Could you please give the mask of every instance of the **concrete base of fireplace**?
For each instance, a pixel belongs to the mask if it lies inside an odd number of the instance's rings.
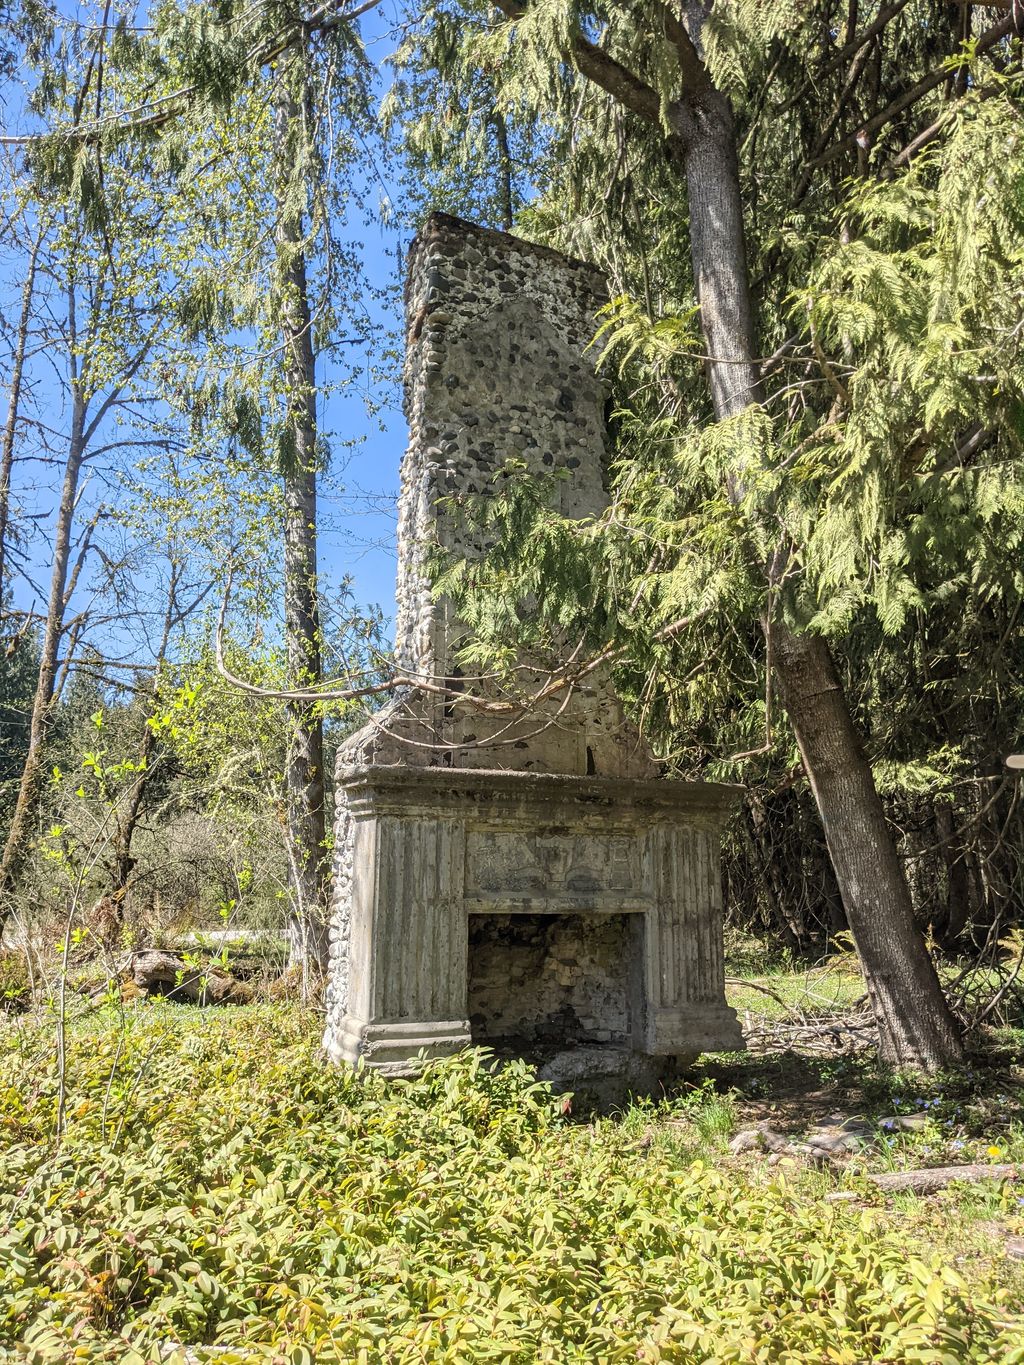
[[[725,1004],[719,850],[721,827],[738,800],[734,789],[717,785],[398,765],[350,768],[339,774],[349,818],[342,858],[350,868],[350,892],[341,898],[333,929],[332,974],[324,1047],[333,1061],[367,1065],[389,1075],[408,1075],[420,1057],[446,1056],[474,1044],[502,1046],[472,1023],[468,995],[471,916],[547,916],[576,917],[626,916],[619,1006],[611,1019],[586,1018],[566,1046],[559,1045],[551,1079],[567,1088],[612,1074],[633,1053],[636,1077],[666,1075],[701,1051],[742,1049],[744,1043],[734,1011]],[[515,1014],[518,997],[529,1014],[531,982],[511,984],[506,1017]]]

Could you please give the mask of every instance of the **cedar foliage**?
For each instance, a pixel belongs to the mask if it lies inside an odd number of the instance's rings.
[[[756,622],[777,612],[792,629],[824,633],[840,656],[849,692],[913,871],[921,916],[953,941],[969,918],[983,939],[1020,886],[1021,815],[1000,763],[1024,729],[1018,618],[1020,595],[1024,190],[1020,45],[1004,12],[913,1],[899,5],[780,4],[719,0],[705,25],[707,65],[733,101],[765,377],[765,403],[713,425],[690,273],[685,190],[666,162],[664,134],[572,71],[574,45],[593,43],[658,92],[663,107],[681,85],[668,10],[651,3],[584,5],[538,0],[527,7],[460,4],[467,19],[457,56],[434,48],[435,11],[429,9],[399,58],[422,69],[433,56],[449,79],[465,67],[489,72],[505,116],[541,122],[547,134],[531,174],[543,193],[519,217],[518,230],[603,265],[613,291],[597,343],[618,404],[612,509],[597,522],[568,523],[552,515],[542,488],[520,487],[511,506],[492,509],[503,543],[485,565],[445,575],[475,633],[474,664],[508,661],[510,628],[539,652],[568,632],[591,648],[625,650],[619,679],[670,762],[682,770],[756,781],[773,855],[792,867],[808,862],[787,833],[808,823],[784,818],[794,799],[796,756],[779,720]],[[808,877],[775,904],[752,840],[741,835],[730,872],[734,905],[808,944],[838,926],[827,877],[798,914]],[[453,153],[436,170],[442,199]],[[520,622],[523,595],[538,607]]]

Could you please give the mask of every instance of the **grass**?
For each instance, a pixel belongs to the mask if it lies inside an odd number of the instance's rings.
[[[809,1189],[818,1178],[826,1193],[839,1185],[859,1194],[858,1206],[877,1211],[884,1225],[905,1235],[910,1246],[928,1245],[945,1264],[968,1272],[990,1274],[1016,1303],[1024,1301],[1024,1184],[988,1182],[955,1185],[927,1198],[907,1194],[885,1197],[864,1181],[861,1174],[949,1165],[1015,1163],[1024,1169],[1024,1028],[1001,1027],[970,1040],[976,1049],[966,1067],[954,1074],[927,1078],[880,1067],[869,1052],[808,1056],[790,1052],[758,1057],[704,1058],[699,1070],[718,1087],[730,1090],[738,1124],[767,1123],[777,1131],[799,1139],[817,1124],[842,1116],[863,1118],[876,1125],[876,1142],[851,1163],[848,1174],[832,1171],[817,1177],[806,1171],[795,1176]],[[748,992],[740,984],[730,988],[730,1001],[755,1021],[785,1019],[789,1010],[813,1020],[848,1008],[863,994],[863,982],[853,963],[839,958],[833,966],[804,969],[783,962],[758,978],[772,994]],[[912,1121],[914,1127],[900,1127],[894,1120]]]
[[[51,1020],[23,1018],[1,1025],[12,1066],[0,1082],[0,1350],[29,1365],[60,1361],[317,1363],[633,1361],[806,1363],[1024,1361],[1024,1290],[1006,1238],[1024,1231],[1016,1189],[994,1185],[926,1200],[885,1201],[855,1176],[768,1167],[761,1155],[731,1156],[729,1134],[773,1105],[776,1123],[807,1123],[816,1105],[915,1106],[937,1095],[874,1072],[867,1061],[711,1058],[678,1093],[603,1117],[574,1120],[521,1063],[495,1069],[478,1051],[431,1067],[414,1083],[391,1083],[323,1066],[317,1053],[318,1018],[287,1005],[203,1011],[150,1003],[76,1020],[69,1037],[65,1134],[55,1142],[58,1087]],[[998,1103],[998,1068],[942,1087],[925,1133],[895,1134],[872,1157],[874,1164],[938,1158],[950,1143],[999,1139],[1009,1160],[1024,1154],[1014,1106]],[[829,1204],[824,1196],[843,1183],[859,1193],[856,1204]]]
[[[763,943],[734,934],[730,947],[726,995],[743,1020],[748,1017],[755,1023],[814,1021],[845,1012],[867,1003],[864,981],[854,952],[837,952],[813,964],[787,955],[767,957]],[[968,1000],[986,1000],[1006,981],[1006,971],[980,965],[964,972],[961,964],[947,960],[938,964],[940,976],[947,987],[954,986],[967,992]],[[1018,1026],[1007,1029],[1010,1040],[1024,1027],[1021,989],[1010,992],[992,1023],[1002,1023],[1008,1018]]]
[[[853,962],[843,956],[818,967],[784,966],[767,973],[748,972],[729,979],[727,998],[743,1020],[748,1014],[766,1020],[780,1020],[796,1016],[812,1019],[846,1011],[864,997],[864,981]]]

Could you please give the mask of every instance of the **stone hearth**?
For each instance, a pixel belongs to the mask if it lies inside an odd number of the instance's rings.
[[[461,678],[452,658],[459,632],[448,603],[432,594],[426,563],[436,547],[471,558],[485,550],[481,530],[450,511],[457,495],[500,493],[510,459],[542,473],[562,471],[552,493],[567,517],[595,516],[607,502],[602,478],[609,456],[602,390],[589,349],[604,282],[594,269],[513,237],[435,214],[411,249],[407,287],[406,409],[411,439],[402,467],[396,654],[410,683],[339,754],[332,953],[325,1048],[330,1058],[406,1075],[420,1053],[439,1056],[476,1043],[532,1057],[560,1085],[650,1088],[702,1050],[742,1047],[736,1016],[724,1001],[719,851],[722,826],[737,801],[732,788],[664,780],[603,673],[595,671],[571,694],[519,719],[498,718],[438,689],[439,682],[482,696],[481,687]]]

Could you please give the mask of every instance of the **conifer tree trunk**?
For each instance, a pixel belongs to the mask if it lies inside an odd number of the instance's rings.
[[[302,217],[288,188],[291,168],[287,162],[296,145],[296,124],[303,114],[292,87],[292,66],[304,56],[293,46],[286,59],[277,111],[278,184],[280,188],[277,246],[282,295],[281,314],[291,447],[282,469],[285,502],[284,541],[285,632],[290,690],[317,685],[322,679],[321,636],[317,584],[316,388],[315,365]],[[293,905],[291,932],[293,961],[325,970],[328,958],[327,923],[329,892],[326,846],[323,725],[316,708],[301,702],[286,703],[288,730],[286,794]]]
[[[896,1064],[936,1071],[957,1061],[963,1056],[959,1033],[944,998],[934,965],[915,923],[909,889],[863,747],[827,646],[820,637],[796,635],[775,625],[774,632],[775,670],[824,829],[829,851],[859,955],[880,1038],[882,1057]]]
[[[914,924],[911,899],[880,799],[826,641],[818,635],[796,635],[779,620],[765,623],[772,636],[775,671],[822,821],[835,873],[865,976],[885,1058],[895,1063],[934,1070],[962,1058],[960,1037],[923,938]],[[708,82],[676,107],[672,158],[681,163],[688,190],[692,259],[715,412],[719,420],[733,416],[761,396],[744,234],[736,142],[729,100]]]

